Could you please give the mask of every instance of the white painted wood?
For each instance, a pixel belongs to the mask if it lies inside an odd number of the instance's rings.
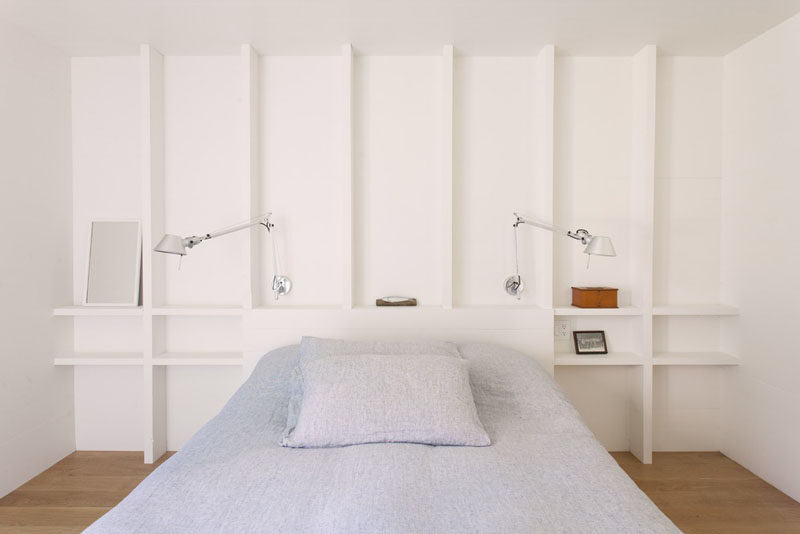
[[[240,55],[241,103],[240,108],[241,124],[243,177],[247,190],[244,200],[246,205],[243,211],[246,215],[242,220],[246,220],[262,215],[260,181],[260,158],[259,99],[260,95],[259,78],[259,57],[257,51],[249,44],[242,44]],[[254,228],[249,231],[249,240],[245,242],[245,256],[244,263],[248,273],[246,279],[247,285],[244,289],[243,305],[246,309],[261,305],[262,276],[261,271],[261,252],[265,234],[261,228]]]
[[[723,304],[710,303],[708,304],[667,305],[662,305],[654,306],[653,311],[653,315],[660,316],[735,316],[739,314],[739,309],[734,306]]]
[[[169,450],[179,450],[206,422],[217,414],[241,384],[242,380],[241,368],[234,366],[215,367],[199,366],[165,366],[166,386],[167,445]]]
[[[537,216],[546,221],[553,221],[554,182],[554,122],[555,100],[555,47],[547,44],[538,54],[536,62],[535,89],[536,156],[536,185],[533,209]],[[541,235],[537,236],[535,248],[535,270],[541,283],[536,294],[536,304],[542,307],[553,307],[553,241],[556,237],[547,231]]]
[[[686,352],[682,353],[674,352],[660,352],[654,354],[653,361],[653,365],[740,365],[741,361],[739,358],[722,352]]]
[[[572,306],[560,306],[553,309],[556,316],[638,316],[642,315],[642,309],[634,306],[622,306],[618,308],[609,308],[605,309],[595,308],[580,308]]]
[[[249,176],[242,172],[241,122],[239,110],[241,95],[241,58],[237,55],[225,56],[166,56],[163,60],[164,135],[165,145],[163,194],[165,199],[164,232],[184,236],[201,234],[230,226],[246,220],[242,207],[248,204]],[[165,272],[166,293],[164,305],[242,305],[243,280],[247,277],[247,267],[242,251],[246,249],[249,238],[248,232],[237,232],[220,239],[209,240],[196,247],[185,258],[161,254],[155,255],[167,260]]]
[[[223,353],[209,352],[206,353],[196,352],[190,353],[164,353],[154,356],[153,361],[153,365],[174,366],[231,366],[242,365],[244,362],[244,355],[240,352]]]
[[[556,62],[556,81],[554,163],[555,167],[553,216],[555,224],[571,228],[585,228],[594,234],[611,236],[618,254],[616,258],[592,258],[589,270],[583,249],[576,241],[566,238],[557,238],[553,240],[554,266],[553,306],[567,306],[571,301],[571,286],[611,286],[619,289],[618,302],[621,306],[636,305],[633,295],[639,288],[633,277],[631,231],[632,203],[631,178],[633,123],[632,59],[628,57],[611,58],[557,57]]]
[[[259,149],[263,159],[260,177],[260,205],[262,210],[273,212],[271,220],[276,225],[270,237],[260,228],[261,251],[259,268],[261,272],[260,306],[275,307],[306,305],[341,305],[343,276],[342,228],[345,224],[340,200],[342,192],[342,137],[345,133],[342,127],[341,56],[325,57],[262,57],[259,70],[260,102],[259,127],[261,135]],[[273,271],[273,254],[272,239],[277,240],[279,267],[293,282],[292,292],[276,301],[271,286]]]
[[[434,307],[374,307],[370,308],[357,308],[346,312],[335,308],[326,310],[283,309],[279,310],[261,309],[247,313],[244,318],[246,329],[260,328],[271,329],[296,329],[320,327],[331,329],[389,329],[422,331],[427,330],[464,328],[489,329],[513,329],[552,328],[552,311],[532,308],[457,308],[450,310]]]
[[[77,450],[112,450],[129,451],[142,449],[142,434],[145,393],[142,387],[142,366],[79,366],[74,369],[75,446]]]
[[[446,309],[451,309],[453,305],[453,129],[454,125],[453,121],[454,103],[453,83],[454,53],[452,44],[443,46],[442,57],[442,167],[441,175],[443,235],[442,244],[442,306]]]
[[[164,334],[160,324],[153,320],[151,313],[154,306],[162,304],[166,298],[166,285],[165,264],[163,255],[151,253],[153,245],[164,231],[165,224],[164,191],[165,174],[164,101],[164,57],[149,45],[142,45],[140,51],[143,136],[143,148],[142,189],[144,194],[143,205],[143,248],[146,252],[143,256],[144,359],[142,373],[143,394],[142,405],[143,450],[145,463],[154,463],[166,450],[165,412],[163,370],[152,368],[152,352],[163,343]]]
[[[598,366],[631,365],[643,365],[644,361],[641,356],[631,353],[610,352],[606,355],[579,355],[572,353],[555,353],[555,366]]]
[[[141,353],[116,353],[106,352],[102,353],[80,352],[64,353],[58,355],[54,360],[54,365],[59,366],[141,366],[144,362],[144,355]]]
[[[354,205],[353,146],[353,67],[354,63],[352,46],[348,43],[341,46],[342,128],[342,216],[343,220],[342,251],[343,256],[342,271],[343,282],[342,287],[342,309],[349,309],[353,307],[354,293],[354,255],[353,245],[354,235],[353,231]]]
[[[570,401],[579,411],[583,420],[601,443],[609,450],[625,451],[630,449],[629,434],[634,431],[630,420],[628,407],[631,397],[630,385],[631,375],[640,372],[642,366],[556,366],[554,375],[560,386]]]
[[[116,57],[71,58],[72,192],[73,199],[72,236],[73,259],[72,263],[73,295],[71,302],[78,303],[83,302],[90,222],[96,219],[143,219],[140,199],[143,193],[139,179],[142,164],[140,107],[141,99],[139,88],[141,75],[137,56]]]
[[[165,229],[159,221],[165,212],[186,226],[186,233],[206,229],[206,211],[232,209],[222,226],[269,208],[282,216],[287,273],[298,283],[295,299],[281,300],[276,307],[263,286],[271,274],[271,257],[244,239],[230,243],[231,269],[212,258],[219,253],[204,245],[185,258],[181,272],[171,257],[159,276],[157,264],[144,288],[146,307],[125,311],[126,318],[102,309],[88,314],[82,307],[58,307],[53,313],[75,318],[76,338],[58,360],[80,368],[118,368],[128,352],[142,353],[146,448],[154,459],[163,443],[179,443],[212,414],[210,405],[170,400],[200,384],[216,399],[226,394],[229,378],[245,376],[267,350],[299,341],[302,335],[396,339],[414,335],[448,340],[493,342],[529,353],[567,383],[592,428],[612,448],[630,448],[644,459],[652,436],[662,443],[714,443],[714,430],[689,441],[684,430],[712,420],[714,404],[688,406],[667,394],[656,408],[651,367],[686,370],[686,394],[695,397],[694,371],[725,373],[726,359],[712,354],[738,354],[720,334],[732,322],[737,308],[715,302],[737,302],[723,293],[702,293],[702,300],[679,299],[680,292],[663,292],[652,308],[654,290],[652,250],[662,239],[685,235],[714,217],[722,188],[715,178],[655,177],[653,132],[685,131],[688,111],[668,130],[654,129],[654,103],[668,101],[674,80],[683,83],[681,101],[692,100],[693,86],[673,76],[673,83],[655,85],[655,54],[649,47],[634,58],[555,58],[553,46],[533,57],[458,57],[451,59],[452,198],[448,202],[447,161],[448,46],[429,57],[354,57],[350,44],[332,57],[259,57],[248,44],[237,57],[196,58],[173,71],[172,102],[178,105],[190,81],[232,70],[240,84],[217,83],[192,101],[208,106],[207,125],[224,111],[243,119],[185,145],[191,117],[184,111],[174,115],[166,148],[158,138],[164,131],[159,70],[151,67],[161,57],[150,48],[141,90],[148,95],[146,151],[151,156],[143,171],[141,207],[135,200],[123,209],[140,209],[151,222],[145,257]],[[515,209],[612,236],[620,256],[594,259],[587,272],[584,255],[576,244],[530,228],[520,234],[529,299],[518,304],[502,292],[502,277],[510,274],[510,212]],[[207,146],[230,130],[230,174],[202,170],[209,187],[192,188],[190,203],[179,197],[192,177],[176,172],[164,179],[162,149],[191,170],[188,146]],[[573,355],[570,344],[553,342],[553,316],[569,320],[572,329],[605,329],[611,353],[608,357]],[[613,311],[569,307],[569,285],[619,285],[622,307]],[[375,309],[373,292],[390,274],[422,298],[422,307]],[[691,169],[711,162],[689,151],[688,145],[670,149],[672,168]],[[97,79],[90,87],[115,87],[101,62],[83,65]],[[680,263],[665,266],[685,294],[692,288]],[[452,236],[452,310],[447,308],[448,230]],[[337,211],[310,224],[303,220],[311,204]],[[409,258],[389,262],[382,256],[400,241]],[[310,188],[306,177],[330,166],[329,181]],[[317,129],[331,144],[330,153],[302,134]],[[215,276],[228,278],[199,281],[195,268],[215,269]],[[270,244],[257,230],[251,236],[261,246]],[[713,260],[702,280],[712,280],[716,268]],[[98,203],[78,201],[89,214]],[[332,154],[316,162],[308,154]],[[172,369],[187,372],[173,382]],[[215,386],[212,374],[227,377]],[[656,412],[663,427],[652,427]]]
[[[547,198],[547,178],[538,176],[537,158],[539,125],[547,120],[545,111],[541,117],[537,114],[537,91],[549,81],[537,79],[538,59],[529,57],[459,57],[454,62],[454,95],[453,262],[453,296],[456,307],[497,306],[531,306],[550,307],[552,302],[545,302],[551,290],[550,276],[536,269],[541,266],[535,260],[537,251],[548,248],[551,237],[548,232],[531,227],[518,228],[520,273],[526,286],[519,302],[505,292],[503,283],[506,277],[514,273],[513,211],[547,219],[550,207],[541,215],[534,212],[540,204],[537,195]]]
[[[154,316],[241,316],[244,312],[243,308],[235,306],[215,306],[211,307],[205,306],[164,306],[151,309]]]
[[[653,295],[653,248],[654,222],[656,107],[656,87],[657,52],[655,45],[648,45],[633,57],[633,87],[632,166],[630,206],[631,220],[631,276],[633,288],[631,298],[631,303],[642,308],[639,337],[641,348],[639,352],[645,361],[640,374],[633,381],[641,380],[634,388],[642,394],[631,403],[630,416],[632,421],[631,452],[646,464],[652,463],[653,437],[653,370],[652,365],[653,343],[653,322],[652,317]]]
[[[358,280],[354,304],[374,306],[376,298],[392,295],[415,297],[421,305],[442,305],[441,153],[441,56],[356,56],[354,63],[354,280]]]
[[[117,307],[96,307],[74,306],[64,306],[53,309],[53,316],[60,316],[70,317],[81,316],[92,316],[96,317],[111,316],[142,316],[143,312],[142,307],[127,307],[123,308]]]

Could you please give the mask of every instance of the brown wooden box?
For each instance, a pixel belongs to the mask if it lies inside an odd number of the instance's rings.
[[[618,289],[607,287],[572,287],[572,305],[581,308],[618,308],[617,301]]]

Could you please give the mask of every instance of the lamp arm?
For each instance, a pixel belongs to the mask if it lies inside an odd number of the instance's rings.
[[[207,233],[201,236],[192,236],[185,238],[186,245],[190,248],[204,241],[225,235],[254,226],[261,225],[265,227],[268,231],[274,226],[270,221],[271,212],[269,212],[256,218],[242,223]]]
[[[579,229],[575,231],[568,230],[550,223],[543,222],[538,220],[526,218],[515,212],[514,213],[516,220],[513,227],[516,227],[521,224],[527,224],[550,231],[554,233],[575,239],[580,241],[584,244],[588,244],[592,237],[588,231],[584,229]]]

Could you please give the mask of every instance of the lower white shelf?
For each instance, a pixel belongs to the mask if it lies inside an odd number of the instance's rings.
[[[122,353],[104,352],[100,353],[84,352],[77,352],[75,353],[66,353],[58,355],[54,360],[54,365],[59,366],[79,366],[86,365],[99,366],[103,365],[114,366],[128,366],[143,365],[143,353]]]
[[[653,365],[703,365],[722,366],[739,365],[740,361],[738,357],[722,352],[662,352],[654,354]]]
[[[572,353],[555,353],[555,366],[629,366],[642,365],[642,358],[638,355],[633,353],[617,352],[612,352],[607,354],[589,355],[580,355]]]
[[[196,352],[192,353],[163,353],[153,358],[153,364],[161,366],[231,366],[242,365],[244,361],[243,353],[239,352],[221,353],[213,353]]]

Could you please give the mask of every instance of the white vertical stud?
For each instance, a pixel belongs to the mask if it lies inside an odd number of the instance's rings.
[[[351,44],[343,44],[341,50],[342,72],[342,103],[343,109],[342,122],[343,188],[342,208],[343,212],[343,287],[342,308],[347,309],[353,308],[353,212],[353,73],[353,52]]]
[[[442,60],[442,190],[443,205],[442,210],[443,216],[442,271],[442,304],[445,309],[451,309],[453,305],[453,108],[453,75],[454,59],[453,46],[449,44],[443,47]]]
[[[653,403],[653,343],[652,338],[653,276],[654,196],[655,170],[656,86],[657,51],[655,45],[647,45],[633,57],[633,100],[631,202],[631,248],[632,304],[642,309],[640,329],[640,350],[644,362],[640,370],[634,370],[634,388],[638,393],[631,404],[631,452],[645,464],[652,463]]]
[[[163,304],[165,296],[165,264],[163,256],[152,254],[153,243],[164,233],[164,106],[163,97],[164,75],[163,56],[149,45],[142,45],[140,49],[140,62],[141,68],[143,165],[142,170],[143,208],[142,212],[143,240],[142,290],[143,294],[143,349],[144,457],[145,463],[152,463],[166,453],[166,410],[165,369],[153,365],[154,350],[163,350],[164,333],[157,326],[163,327],[163,323],[154,324],[153,307]]]
[[[553,221],[554,139],[554,92],[555,80],[554,45],[546,45],[538,54],[536,62],[535,91],[536,135],[536,181],[534,214],[548,221]],[[538,306],[550,309],[553,305],[553,234],[549,232],[539,232],[535,235],[537,244],[535,258],[537,275],[543,282],[537,286],[536,302]]]
[[[259,59],[258,54],[250,44],[242,44],[241,49],[241,123],[243,171],[247,177],[244,181],[247,190],[244,196],[246,204],[245,211],[247,215],[242,219],[249,219],[261,215],[260,194],[259,122],[259,88],[258,81]],[[258,307],[261,303],[261,284],[260,247],[265,235],[261,226],[249,230],[250,238],[246,249],[244,262],[247,273],[244,282],[244,308]]]

